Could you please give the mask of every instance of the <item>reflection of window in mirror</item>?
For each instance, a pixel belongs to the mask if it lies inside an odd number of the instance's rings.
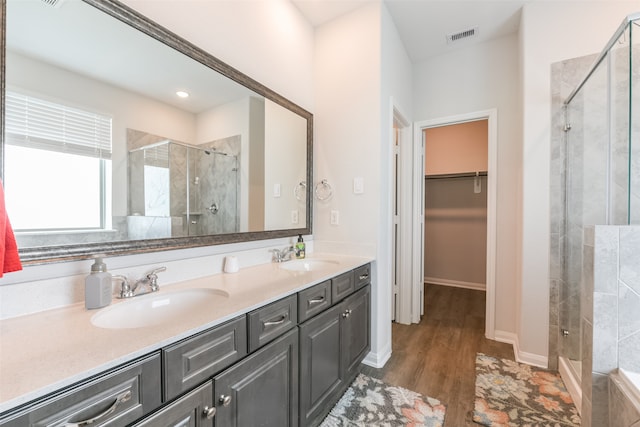
[[[111,194],[111,118],[8,90],[6,94],[6,127],[4,181],[7,207],[14,227],[17,231],[44,231],[102,229],[111,228],[110,202]]]

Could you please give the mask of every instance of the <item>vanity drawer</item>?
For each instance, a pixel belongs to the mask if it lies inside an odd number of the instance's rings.
[[[0,420],[0,427],[28,426],[41,427],[48,426],[93,424],[112,427],[128,425],[159,407],[161,403],[160,362],[160,354],[155,354],[111,371],[97,378],[72,388],[40,402],[29,406],[28,410],[11,417]]]
[[[299,292],[298,295],[298,314],[299,324],[330,307],[332,303],[331,296],[331,280],[328,280],[312,287]]]
[[[288,297],[270,304],[247,314],[249,335],[249,352],[252,352],[294,327],[297,323],[297,295],[292,295]]]
[[[371,279],[371,271],[370,273],[371,265],[367,263],[366,265],[359,267],[354,270],[355,290],[359,289],[370,283]]]
[[[242,316],[179,343],[163,349],[164,402],[169,400],[205,381],[243,357],[247,354],[247,336],[246,317]]]
[[[201,427],[213,427],[214,424],[215,408],[209,418],[208,415],[214,406],[213,399],[213,386],[212,379],[199,387],[181,397],[167,406],[156,412],[135,425],[134,427],[152,427],[163,426],[186,427],[196,426]]]
[[[354,292],[355,288],[353,271],[345,273],[332,279],[332,302],[335,303],[341,300],[347,296]]]

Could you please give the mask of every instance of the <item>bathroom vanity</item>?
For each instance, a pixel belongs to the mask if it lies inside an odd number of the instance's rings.
[[[156,298],[196,289],[213,289],[220,294],[204,309],[200,306],[187,316],[142,327],[97,327],[91,322],[97,312],[75,306],[7,320],[0,323],[3,350],[0,354],[0,426],[100,425],[117,426],[251,426],[256,425],[271,426],[313,426],[319,424],[356,376],[359,364],[370,350],[370,258],[336,257],[307,271],[296,264],[269,264],[246,268],[235,274],[220,274],[163,287],[158,293],[135,298]]]

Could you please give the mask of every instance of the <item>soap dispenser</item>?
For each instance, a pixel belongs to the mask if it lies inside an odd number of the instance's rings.
[[[295,255],[297,259],[301,259],[305,258],[306,246],[304,242],[301,234],[300,233],[295,246]]]
[[[112,302],[112,275],[107,271],[107,267],[101,257],[97,257],[94,263],[91,267],[91,274],[88,275],[85,280],[85,307],[88,309],[95,309],[107,306]]]

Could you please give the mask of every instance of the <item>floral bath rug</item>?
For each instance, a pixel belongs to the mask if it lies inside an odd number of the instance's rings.
[[[476,357],[476,396],[473,420],[479,424],[492,427],[526,427],[549,426],[555,427],[580,426],[580,418],[571,397],[558,373],[504,359],[499,359],[478,353]]]
[[[445,407],[440,401],[403,388],[389,385],[375,378],[360,374],[334,407],[319,427],[359,427],[363,426],[372,427],[398,427],[402,426],[417,427],[442,427],[444,423]]]

